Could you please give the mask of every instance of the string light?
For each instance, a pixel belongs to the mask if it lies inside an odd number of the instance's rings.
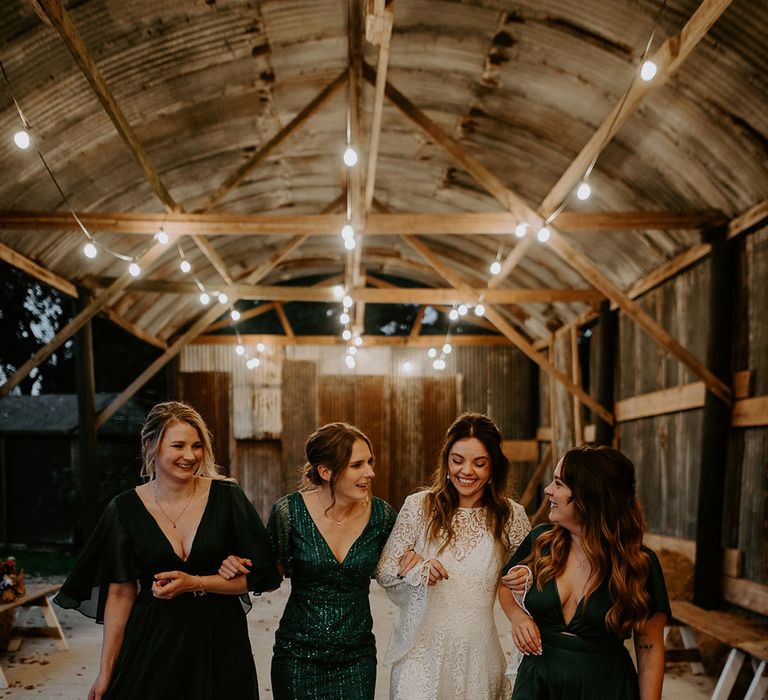
[[[450,343],[446,342],[443,346],[442,350],[444,354],[450,354],[452,351],[452,347]]]
[[[498,275],[501,270],[501,263],[497,260],[496,260],[490,264],[490,273],[493,275]]]
[[[550,237],[550,231],[546,226],[542,226],[539,230],[537,234],[537,238],[539,242],[544,243],[548,241]]]
[[[640,71],[640,75],[643,80],[647,82],[651,81],[656,75],[658,70],[657,66],[654,62],[650,60],[645,60],[642,64]]]
[[[434,360],[433,364],[433,368],[437,370],[444,370],[446,366],[446,361],[441,358],[439,358]]]
[[[341,300],[346,292],[343,287],[339,285],[332,286],[333,297],[337,300]]]
[[[186,259],[182,259],[180,262],[179,266],[182,272],[184,273],[188,273],[192,270],[191,265]]]
[[[256,347],[258,352],[261,353],[263,353],[265,351],[266,347],[264,343],[263,342],[259,342]]]
[[[485,312],[485,307],[482,303],[478,303],[474,308],[474,312],[476,316],[480,317],[484,316]]]
[[[246,363],[246,367],[249,369],[254,369],[260,365],[260,360],[257,358],[249,358]]]
[[[83,253],[87,258],[92,259],[96,257],[98,253],[96,246],[90,241],[86,243],[83,249]]]
[[[141,273],[141,269],[138,263],[134,261],[134,262],[130,263],[128,270],[130,275],[134,277],[138,277]]]
[[[22,150],[26,150],[30,147],[31,143],[30,134],[24,129],[23,129],[16,132],[13,137],[14,142],[17,147]]]
[[[345,309],[350,307],[353,306],[353,300],[352,298],[348,293],[344,298],[342,303]]]
[[[405,361],[402,366],[403,371],[407,373],[411,373],[413,370],[413,364],[409,361]]]
[[[361,336],[357,334],[354,338],[354,342],[355,346],[359,347],[363,345],[363,340]]]
[[[237,355],[242,356],[245,352],[245,347],[241,344],[238,343],[235,348],[235,351]]]
[[[344,246],[346,250],[350,251],[354,250],[356,246],[356,242],[354,238],[347,238],[344,242]]]
[[[232,309],[230,313],[231,320],[236,322],[240,319],[241,315],[239,311],[235,309]]]
[[[460,304],[458,307],[457,311],[459,316],[464,316],[468,313],[468,308],[466,304]]]
[[[210,301],[210,297],[207,293],[203,291],[200,295],[199,298],[200,302],[203,306],[207,305]]]
[[[162,226],[161,226],[155,235],[155,238],[160,244],[165,245],[168,243],[169,239],[168,234],[164,230]]]
[[[517,238],[521,239],[525,237],[527,232],[527,223],[519,223],[515,228],[515,234]]]
[[[341,314],[339,318],[340,322],[344,325],[348,324],[350,320],[350,317],[348,313],[345,312]]]
[[[351,339],[352,337],[352,332],[348,329],[344,329],[342,333],[342,336],[343,340],[347,341]]]
[[[576,193],[579,200],[584,201],[588,200],[592,193],[592,190],[590,186],[586,181],[582,181],[578,187]]]
[[[357,349],[354,345],[347,347],[347,353],[350,355],[354,355],[357,353]]]
[[[228,303],[228,297],[226,293],[222,292],[218,294],[218,300],[220,304],[225,305]]]
[[[429,348],[427,354],[429,358],[435,358],[437,355],[437,350],[434,348]]]
[[[450,312],[449,313],[449,319],[452,321],[457,321],[459,317],[459,313],[456,308],[452,308]]]
[[[348,145],[344,152],[343,156],[343,160],[345,164],[349,167],[354,167],[358,161],[358,157],[357,153],[353,147]]]
[[[348,223],[342,227],[341,232],[342,239],[347,240],[354,237],[355,233],[353,227]]]
[[[348,368],[353,369],[356,367],[356,363],[355,358],[351,355],[347,354],[345,357],[345,362]]]

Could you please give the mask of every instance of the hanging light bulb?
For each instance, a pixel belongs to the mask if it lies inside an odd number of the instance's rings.
[[[343,158],[344,163],[349,167],[352,167],[356,165],[358,161],[358,156],[356,150],[350,146],[347,146],[346,150],[344,151]]]
[[[345,249],[350,251],[354,250],[356,246],[356,242],[354,238],[354,237],[350,238],[345,239],[344,244]]]
[[[250,358],[246,363],[246,367],[249,369],[253,369],[259,366],[261,361],[257,358]]]
[[[586,181],[582,181],[578,187],[576,193],[578,199],[582,201],[586,201],[591,195],[592,191],[590,185]]]
[[[357,353],[357,349],[354,345],[347,347],[347,353],[350,355],[354,355]]]
[[[226,293],[222,292],[218,294],[218,299],[219,303],[223,305],[227,304],[228,301],[228,297]]]
[[[235,351],[237,355],[241,356],[245,353],[245,349],[243,345],[238,343],[235,348]]]
[[[654,62],[650,60],[646,60],[641,66],[640,75],[643,80],[647,82],[651,81],[655,76],[658,70],[657,66]]]
[[[199,297],[200,303],[205,306],[206,305],[210,302],[210,298],[208,294],[206,292],[202,292]]]
[[[180,262],[179,266],[182,272],[184,273],[188,273],[192,270],[191,265],[186,259],[182,259]]]
[[[445,368],[446,364],[444,360],[439,358],[439,359],[434,360],[433,364],[433,368],[437,370],[442,370]]]
[[[26,130],[23,129],[16,132],[13,137],[14,142],[17,147],[22,150],[26,150],[30,147],[31,141],[29,134]]]
[[[155,238],[160,244],[164,245],[168,243],[169,239],[168,235],[161,226],[155,235]]]
[[[466,315],[468,311],[468,307],[464,304],[460,304],[458,307],[457,311],[459,315],[460,316],[464,316]]]
[[[359,347],[363,345],[363,340],[361,336],[357,334],[354,338],[354,342],[355,346]]]
[[[409,361],[407,361],[403,363],[402,367],[403,371],[407,373],[411,373],[413,369],[413,364]]]
[[[452,347],[450,343],[446,342],[443,346],[442,351],[443,349],[443,353],[448,354],[452,353]]]
[[[343,287],[339,285],[334,285],[332,288],[333,295],[335,299],[340,300],[344,297],[345,291]]]
[[[524,238],[527,232],[527,224],[523,223],[519,223],[515,228],[515,234],[517,238]]]
[[[437,350],[434,348],[429,348],[428,352],[427,353],[429,358],[435,358],[437,355]]]
[[[550,236],[550,231],[546,226],[542,226],[539,230],[537,234],[537,239],[543,243],[549,240]]]
[[[497,260],[496,260],[490,264],[490,273],[493,275],[498,275],[501,270],[501,263]]]
[[[348,368],[353,369],[356,367],[356,363],[355,359],[351,354],[350,356],[349,354],[345,356],[345,362]]]
[[[345,309],[350,307],[353,306],[353,300],[352,298],[348,293],[344,298],[342,303]]]
[[[138,277],[141,273],[141,269],[139,265],[134,260],[129,266],[128,270],[130,275],[134,277]]]
[[[259,342],[256,346],[257,350],[259,353],[263,353],[265,351],[266,347],[264,343],[263,342]]]
[[[354,237],[355,233],[353,227],[348,223],[342,227],[341,231],[341,235],[344,240],[347,240]]]
[[[484,316],[485,312],[485,308],[483,304],[482,303],[478,303],[474,308],[474,312],[476,316],[480,317]]]
[[[449,313],[449,318],[451,321],[455,321],[459,318],[459,314],[457,310],[453,307]]]
[[[344,329],[343,333],[342,331],[342,336],[343,340],[347,341],[351,339],[352,337],[352,332],[348,329]]]
[[[345,325],[349,323],[350,319],[350,317],[348,313],[345,312],[340,315],[339,319],[341,324]]]
[[[239,311],[235,309],[232,309],[230,315],[232,320],[236,322],[240,319],[241,315]]]
[[[83,253],[87,258],[92,259],[96,257],[98,253],[97,247],[93,243],[89,241],[85,245],[83,249]]]

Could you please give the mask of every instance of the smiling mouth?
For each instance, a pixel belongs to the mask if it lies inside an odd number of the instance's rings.
[[[476,483],[476,479],[467,479],[457,476],[456,475],[455,479],[460,485],[465,486],[471,486],[475,484]]]

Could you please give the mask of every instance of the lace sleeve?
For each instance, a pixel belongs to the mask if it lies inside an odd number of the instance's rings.
[[[508,519],[506,532],[509,545],[509,549],[507,553],[507,558],[510,558],[516,551],[531,530],[530,522],[523,506],[514,501],[510,500],[512,508],[512,516]]]
[[[398,578],[399,562],[402,556],[408,551],[415,548],[419,537],[423,533],[426,524],[423,515],[423,494],[415,494],[406,498],[383,550],[378,563],[375,576],[378,583],[383,587],[388,589],[393,586],[402,585],[405,580]]]
[[[290,506],[290,494],[279,499],[272,508],[267,525],[267,533],[276,561],[283,567],[285,578],[290,578],[292,573],[292,554]]]

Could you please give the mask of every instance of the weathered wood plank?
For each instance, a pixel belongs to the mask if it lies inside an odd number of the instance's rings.
[[[763,426],[768,425],[768,396],[761,396],[752,398],[739,400],[735,402],[732,413],[731,424],[734,427],[746,427]]]
[[[615,406],[615,413],[617,422],[623,422],[640,418],[703,407],[706,392],[706,388],[703,382],[695,382],[689,384],[635,396],[617,402]]]

